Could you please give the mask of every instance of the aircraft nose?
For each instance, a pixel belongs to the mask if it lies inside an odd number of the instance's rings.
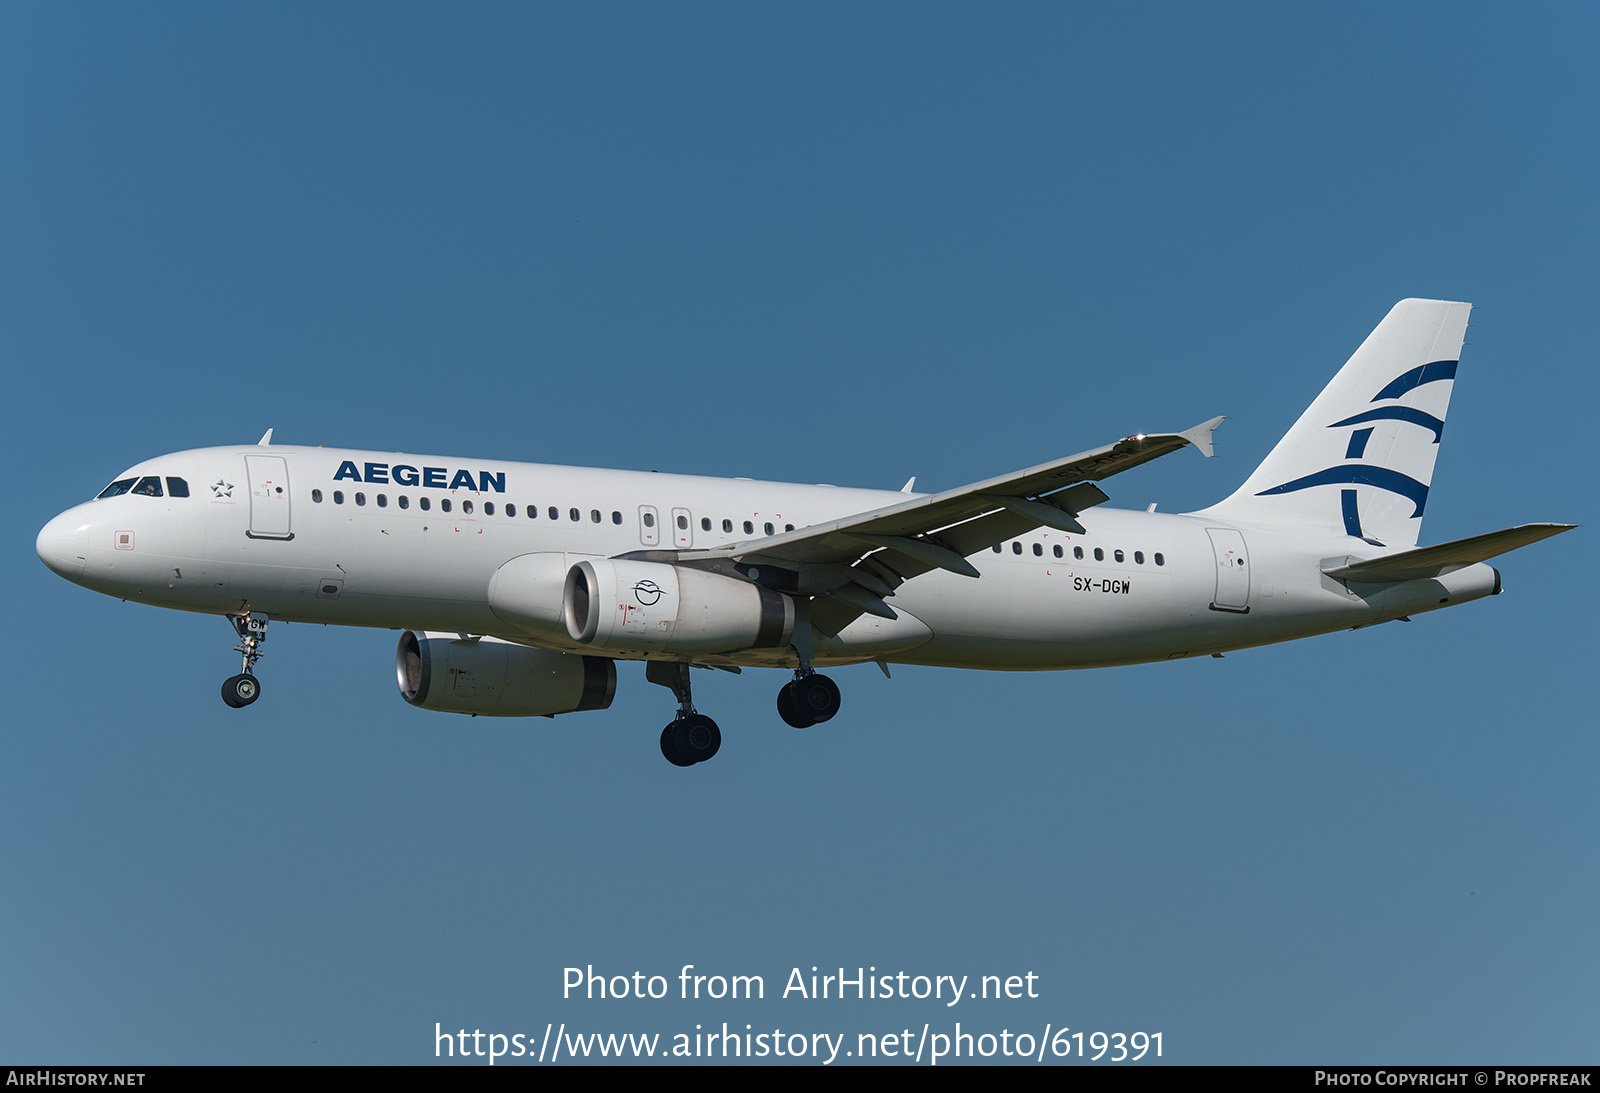
[[[48,568],[66,579],[75,581],[81,576],[85,566],[89,533],[89,520],[76,509],[71,509],[55,517],[42,528],[36,539],[36,549],[40,558]]]

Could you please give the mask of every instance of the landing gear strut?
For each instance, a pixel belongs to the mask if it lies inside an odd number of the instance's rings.
[[[660,746],[663,756],[676,766],[687,767],[712,758],[721,747],[721,732],[715,721],[694,711],[691,694],[690,667],[686,662],[647,661],[646,680],[670,688],[678,702],[678,716],[661,731]]]
[[[242,673],[230,677],[222,683],[221,694],[224,702],[231,707],[237,708],[250,705],[260,696],[260,685],[253,673],[255,663],[264,655],[260,649],[267,636],[268,616],[259,612],[250,612],[246,609],[239,614],[227,616],[240,638],[234,649],[242,654]]]
[[[839,712],[841,701],[839,688],[831,679],[815,672],[811,665],[814,655],[809,612],[803,608],[798,610],[792,645],[799,663],[793,680],[782,687],[777,695],[777,706],[781,718],[792,727],[803,728],[829,720]]]

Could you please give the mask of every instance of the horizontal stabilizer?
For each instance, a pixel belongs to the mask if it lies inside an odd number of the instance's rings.
[[[1571,529],[1577,525],[1541,523],[1523,525],[1424,548],[1410,550],[1388,556],[1345,564],[1324,565],[1323,573],[1338,580],[1378,583],[1432,578],[1478,563]]]

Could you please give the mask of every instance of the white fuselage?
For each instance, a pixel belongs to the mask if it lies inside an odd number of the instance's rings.
[[[497,613],[489,591],[507,562],[540,555],[540,564],[505,571],[540,575],[518,595],[560,606],[559,576],[578,561],[645,551],[690,551],[745,542],[906,500],[897,492],[274,445],[198,449],[153,459],[129,469],[118,481],[158,479],[161,497],[131,491],[77,505],[50,522],[39,536],[39,553],[56,572],[98,592],[159,606],[222,615],[254,610],[280,620],[491,635],[559,650],[589,652],[562,628]],[[1493,568],[1479,563],[1443,577],[1354,590],[1321,572],[1328,561],[1383,553],[1334,529],[1312,534],[1220,522],[1200,514],[1173,515],[1094,508],[1080,514],[1086,535],[1039,529],[968,558],[980,580],[938,570],[909,579],[888,601],[898,620],[864,615],[835,636],[817,635],[817,664],[871,660],[990,669],[1046,670],[1145,662],[1230,650],[1383,621],[1490,594],[1498,584]],[[792,649],[726,650],[695,661],[760,666],[794,665]],[[170,495],[174,477],[187,485],[188,497]]]

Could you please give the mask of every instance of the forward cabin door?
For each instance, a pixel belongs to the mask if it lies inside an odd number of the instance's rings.
[[[250,525],[247,533],[250,538],[287,540],[293,538],[290,522],[290,500],[287,464],[285,457],[265,455],[246,455],[245,459],[250,491]]]
[[[1249,611],[1250,579],[1249,561],[1242,533],[1234,529],[1207,528],[1207,533],[1212,543],[1217,569],[1215,597],[1210,606],[1216,610],[1245,613]]]

